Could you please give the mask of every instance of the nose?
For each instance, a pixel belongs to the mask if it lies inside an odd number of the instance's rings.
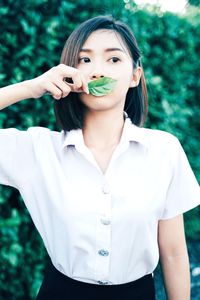
[[[92,79],[97,79],[102,78],[105,76],[99,73],[95,73],[92,75]]]
[[[97,61],[99,62],[93,63],[93,64],[90,75],[90,78],[94,80],[95,79],[97,79],[105,77],[104,74],[102,63],[102,61]]]

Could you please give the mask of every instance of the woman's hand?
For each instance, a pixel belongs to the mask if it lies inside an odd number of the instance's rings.
[[[63,64],[59,64],[41,75],[33,79],[29,80],[29,87],[32,98],[38,98],[42,96],[47,93],[50,93],[54,99],[58,100],[67,96],[71,92],[78,92],[78,93],[82,92],[89,93],[88,88],[87,82],[84,76],[81,71],[77,69]],[[65,82],[65,78],[70,78],[73,80],[73,84]]]

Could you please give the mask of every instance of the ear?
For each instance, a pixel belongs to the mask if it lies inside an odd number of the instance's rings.
[[[133,70],[133,72],[129,87],[134,87],[138,86],[142,73],[142,68],[138,66],[137,68]]]

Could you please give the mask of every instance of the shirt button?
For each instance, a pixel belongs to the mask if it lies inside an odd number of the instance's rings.
[[[106,250],[102,249],[98,251],[98,254],[102,256],[108,256],[109,254],[110,253]]]
[[[109,194],[110,192],[110,188],[108,184],[104,184],[102,188],[103,193],[105,194]]]
[[[101,219],[101,223],[104,225],[109,225],[111,223],[110,220],[106,219]]]
[[[105,285],[109,283],[107,281],[103,282],[105,281],[98,281],[97,280],[98,284]]]

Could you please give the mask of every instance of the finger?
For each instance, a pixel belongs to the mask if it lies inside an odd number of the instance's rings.
[[[49,82],[46,88],[48,94],[49,93],[50,93],[54,99],[59,100],[62,96],[62,91],[54,84],[50,82]]]
[[[70,86],[69,85],[64,82],[66,81],[60,80],[58,81],[56,81],[55,84],[62,92],[62,98],[66,97],[72,90]]]
[[[59,67],[61,71],[60,72],[61,75],[63,79],[66,78],[72,78],[73,82],[73,84],[68,83],[70,87],[74,88],[73,89],[73,90],[78,89],[82,87],[82,82],[81,75],[79,70],[73,67],[67,66],[63,64],[60,64]]]
[[[67,66],[63,64],[60,64],[59,67],[61,71],[62,80],[64,75],[64,78],[72,78],[73,82],[74,83],[71,83],[67,82],[68,86],[70,86],[71,90],[71,91],[78,92],[84,91],[89,94],[89,92],[87,82],[83,74],[77,69],[73,67]]]
[[[82,83],[82,78],[79,70],[78,72],[74,72],[74,74],[72,74],[73,85],[72,87],[74,91],[79,90],[81,87],[82,89],[83,81]]]
[[[84,92],[85,90],[85,93],[89,94],[89,90],[87,81],[86,80],[84,75],[82,74],[81,73],[82,83],[83,83],[82,88]]]
[[[69,84],[71,88],[71,89],[73,92],[77,92],[79,93],[84,92],[88,94],[89,94],[89,91],[87,82],[83,74],[80,73],[81,84],[80,86],[75,83],[76,84]]]

